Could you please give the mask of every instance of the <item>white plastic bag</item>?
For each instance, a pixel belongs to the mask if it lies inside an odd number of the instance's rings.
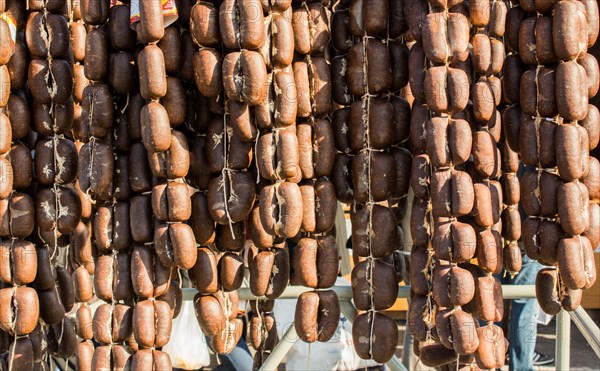
[[[169,342],[163,347],[163,351],[167,352],[170,356],[173,368],[178,368],[186,370],[194,370],[210,365],[210,357],[205,335],[202,332],[195,316],[193,301],[184,301],[178,317],[173,320],[171,337]]]
[[[539,324],[543,324],[541,325],[547,326],[550,322],[554,316],[552,315],[547,314],[542,310],[538,306],[537,323]]]

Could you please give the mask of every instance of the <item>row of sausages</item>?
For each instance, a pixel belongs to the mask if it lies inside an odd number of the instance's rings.
[[[521,203],[527,216],[522,225],[523,247],[528,256],[548,266],[539,272],[536,282],[537,300],[544,311],[555,315],[560,309],[574,310],[579,306],[583,289],[589,288],[596,279],[596,270],[592,255],[594,247],[598,244],[598,221],[597,191],[598,187],[597,160],[588,153],[597,146],[598,128],[597,109],[587,101],[598,93],[598,61],[586,51],[596,42],[598,34],[598,3],[583,1],[560,1],[544,9],[525,2],[509,11],[507,26],[513,30],[508,48],[513,52],[510,64],[505,64],[508,88],[519,82],[519,92],[507,97],[511,105],[505,112],[506,140],[511,150],[519,153],[525,167],[521,180]],[[542,40],[540,31],[552,36]]]
[[[468,1],[431,1],[414,9],[417,22],[409,22],[409,33],[415,42],[410,46],[409,63],[409,76],[411,92],[415,98],[411,119],[411,141],[415,153],[412,164],[411,184],[415,197],[412,204],[411,229],[414,244],[411,259],[411,284],[413,295],[409,310],[409,325],[416,340],[415,351],[426,366],[456,369],[476,366],[484,370],[503,366],[508,344],[501,329],[492,323],[502,318],[502,293],[500,281],[494,275],[506,268],[514,274],[520,269],[518,262],[511,261],[519,235],[520,219],[516,206],[518,199],[505,199],[505,186],[499,179],[505,170],[517,171],[505,166],[500,144],[503,138],[501,114],[497,108],[502,102],[502,73],[505,57],[504,42],[507,7],[506,2]]]
[[[353,298],[358,314],[354,321],[352,333],[354,347],[359,357],[385,363],[394,355],[398,341],[398,330],[394,320],[382,312],[393,306],[397,297],[403,233],[400,223],[407,209],[405,205],[409,186],[409,176],[412,156],[407,146],[410,135],[409,123],[411,110],[405,89],[408,82],[408,48],[402,37],[407,30],[406,17],[407,5],[400,1],[340,1],[334,5],[331,23],[332,45],[331,62],[332,98],[336,105],[332,117],[332,123],[336,153],[332,173],[332,180],[339,201],[349,204],[352,227],[351,239],[354,262],[351,278]]]

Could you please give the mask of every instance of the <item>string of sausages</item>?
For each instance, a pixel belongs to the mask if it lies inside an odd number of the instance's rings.
[[[229,353],[236,345],[242,333],[243,326],[238,314],[238,299],[236,290],[241,286],[244,276],[245,220],[254,204],[255,190],[250,167],[256,130],[249,116],[249,102],[256,86],[246,87],[250,78],[247,63],[260,57],[246,42],[252,43],[256,33],[245,34],[236,39],[241,34],[239,22],[247,17],[239,13],[244,5],[235,1],[215,2],[198,1],[192,6],[189,22],[190,33],[196,50],[193,56],[193,75],[197,89],[205,99],[211,100],[208,104],[213,115],[202,128],[194,128],[201,146],[208,163],[209,173],[197,179],[196,184],[200,191],[194,195],[191,223],[200,245],[206,246],[199,249],[197,262],[190,274],[199,292],[194,299],[197,319],[204,333],[210,337],[211,348],[218,354]],[[197,165],[203,165],[198,157]],[[197,118],[202,113],[197,111]]]
[[[329,341],[334,335],[338,326],[340,315],[339,301],[335,292],[328,289],[335,285],[338,272],[338,255],[334,228],[337,205],[334,186],[329,178],[332,170],[334,154],[332,125],[329,116],[331,109],[331,80],[328,62],[328,44],[330,37],[330,10],[320,1],[297,1],[293,6],[293,42],[297,55],[293,64],[293,71],[298,94],[298,120],[295,128],[298,142],[299,158],[298,165],[301,172],[300,190],[302,207],[302,216],[300,232],[295,239],[297,243],[292,253],[292,268],[291,284],[309,287],[315,290],[304,292],[299,296],[294,317],[294,325],[300,339],[308,343]]]
[[[501,115],[497,108],[501,103],[502,89],[500,77],[504,58],[504,46],[500,39],[504,34],[504,21],[507,10],[506,5],[500,1],[472,1],[469,5],[471,23],[476,30],[471,39],[472,50],[471,55],[474,75],[477,81],[474,85],[471,97],[474,118],[478,125],[473,137],[472,155],[475,173],[473,216],[475,220],[474,226],[477,232],[477,249],[476,254],[478,266],[485,272],[485,276],[476,277],[475,288],[476,316],[487,324],[477,328],[479,345],[475,354],[475,360],[478,366],[484,368],[501,367],[504,363],[507,346],[502,328],[493,324],[502,320],[503,314],[501,282],[492,274],[500,274],[507,259],[502,256],[506,250],[502,238],[507,241],[507,235],[514,226],[520,226],[520,218],[517,210],[508,216],[502,209],[503,199],[503,187],[498,180],[502,173],[503,155],[497,145],[501,140]],[[507,271],[514,272],[514,267],[505,267]],[[512,238],[518,240],[521,235],[517,235]],[[497,307],[492,309],[492,302]],[[520,256],[520,252],[512,252]]]
[[[299,164],[299,141],[296,135],[296,120],[299,100],[292,62],[294,57],[295,31],[292,27],[293,21],[292,1],[263,1],[254,3],[255,18],[263,19],[263,24],[256,24],[257,32],[262,32],[264,36],[258,51],[266,68],[265,85],[265,95],[260,98],[253,110],[254,123],[257,129],[255,152],[258,199],[249,221],[249,227],[252,239],[247,256],[250,272],[250,289],[255,296],[264,296],[267,300],[252,301],[247,340],[256,350],[252,369],[258,369],[274,348],[278,341],[276,321],[273,315],[274,299],[281,295],[290,280],[290,255],[286,239],[296,237],[301,227],[302,199],[300,189],[297,184],[302,176]],[[253,78],[253,82],[260,84],[260,80]]]
[[[353,325],[353,340],[355,349],[361,358],[387,362],[394,354],[398,340],[398,331],[392,319],[381,312],[391,307],[396,301],[402,236],[396,216],[403,217],[410,179],[407,175],[411,165],[411,154],[404,147],[409,137],[410,102],[403,97],[409,95],[404,89],[408,81],[408,49],[402,37],[407,30],[401,1],[339,1],[333,4],[332,33],[331,42],[335,53],[331,62],[332,96],[339,108],[333,113],[332,122],[337,152],[332,172],[332,181],[340,202],[351,203],[352,247],[355,264],[352,274],[353,299],[359,313]]]
[[[528,218],[523,221],[523,244],[528,257],[549,266],[539,271],[536,282],[537,297],[542,310],[554,315],[561,309],[574,310],[581,304],[582,290],[591,287],[597,276],[592,250],[599,242],[597,196],[598,180],[597,160],[588,155],[598,142],[597,108],[588,104],[588,99],[596,95],[598,88],[598,61],[586,51],[593,45],[598,35],[598,4],[593,2],[560,1],[554,4],[537,4],[523,0],[512,12],[511,22],[506,24],[518,29],[518,37],[513,37],[510,45],[520,58],[520,64],[512,64],[513,75],[520,74],[518,104],[513,109],[507,129],[519,135],[518,141],[513,137],[509,144],[522,158],[525,168],[521,183],[521,197],[523,209]]]
[[[75,299],[69,264],[69,236],[76,228],[82,215],[82,205],[74,183],[77,179],[78,155],[73,139],[69,137],[74,109],[71,84],[73,79],[72,71],[73,59],[70,53],[68,14],[59,4],[48,4],[44,2],[30,3],[25,35],[31,60],[29,66],[28,81],[35,111],[45,117],[38,122],[35,112],[33,126],[37,135],[34,153],[34,180],[37,184],[36,207],[36,220],[41,244],[37,248],[38,267],[35,284],[40,302],[40,316],[39,327],[32,343],[35,365],[48,360],[49,353],[64,360],[74,353],[77,343],[74,324],[65,316],[73,307]],[[44,341],[49,346],[45,349]]]
[[[32,284],[36,277],[37,260],[26,257],[36,256],[34,245],[25,239],[33,232],[35,224],[34,213],[34,201],[28,194],[20,192],[30,185],[32,176],[31,170],[27,173],[22,170],[21,165],[33,167],[29,148],[20,142],[30,133],[29,121],[16,121],[30,115],[22,91],[28,67],[14,62],[17,54],[20,58],[29,53],[24,43],[24,31],[25,27],[24,8],[18,4],[3,4],[0,15],[0,31],[3,36],[0,45],[0,117],[1,148],[0,173],[1,178],[0,193],[0,238],[0,253],[2,257],[0,272],[0,302],[4,309],[0,315],[0,352],[8,351],[7,365],[9,369],[17,369],[22,366],[33,367],[33,333],[37,328],[39,316],[39,299],[35,289],[25,285]]]
[[[409,62],[411,89],[416,98],[411,119],[411,140],[419,155],[413,158],[411,184],[415,194],[411,219],[411,231],[415,245],[411,259],[411,288],[418,295],[412,298],[409,310],[410,329],[418,342],[414,349],[426,366],[452,369],[475,364],[484,369],[499,367],[504,363],[506,343],[501,329],[490,322],[502,319],[502,297],[500,281],[491,274],[501,272],[503,247],[501,221],[502,189],[497,179],[500,175],[500,155],[497,145],[501,135],[500,114],[495,110],[501,99],[500,75],[504,54],[501,39],[506,9],[501,2],[471,1],[467,4],[460,1],[430,1],[426,6],[418,7],[417,17],[409,22],[409,34],[417,42],[411,46]],[[489,322],[480,328],[475,318]]]
[[[92,254],[92,222],[94,209],[91,195],[82,191],[78,181],[75,185],[82,204],[81,219],[71,237],[69,248],[69,266],[72,271],[72,277],[75,294],[76,309],[75,322],[76,335],[82,340],[77,344],[75,355],[77,367],[90,369],[94,351],[94,346],[92,340],[94,335],[92,310],[88,303],[94,298],[94,288],[91,275],[95,272],[95,264]],[[74,138],[76,146],[80,151],[85,142],[89,141],[89,117],[84,118],[83,109],[84,91],[90,83],[85,73],[85,63],[87,30],[85,24],[81,18],[81,9],[79,5],[69,1],[68,5],[70,9],[68,14],[70,37],[70,45],[73,55],[73,95],[74,107],[73,112]],[[90,94],[88,89],[85,94]]]
[[[128,250],[130,245],[129,209],[128,202],[116,202],[123,200],[123,194],[119,194],[119,178],[114,176],[115,169],[122,169],[122,163],[113,152],[113,123],[117,117],[116,107],[119,103],[113,95],[109,73],[110,34],[107,29],[109,25],[109,2],[101,3],[81,2],[80,15],[73,20],[71,29],[78,33],[72,39],[73,49],[84,49],[79,53],[79,62],[83,64],[83,71],[76,75],[76,86],[83,90],[80,111],[74,124],[74,135],[78,142],[80,157],[80,197],[86,210],[79,227],[79,245],[95,249],[94,263],[89,273],[94,275],[94,291],[85,289],[86,297],[81,298],[82,302],[91,300],[93,295],[104,301],[93,314],[89,306],[82,304],[76,313],[78,333],[83,339],[77,349],[77,366],[83,369],[111,365],[111,361],[122,367],[129,362],[130,348],[124,344],[132,334],[132,304],[133,294],[130,275],[130,258]],[[95,350],[90,341],[89,331],[100,344]],[[85,271],[77,267],[79,279],[84,282]]]

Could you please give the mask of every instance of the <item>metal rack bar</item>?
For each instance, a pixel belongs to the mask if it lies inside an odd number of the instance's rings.
[[[266,370],[271,371],[276,370],[278,365],[282,362],[286,355],[293,345],[297,340],[297,333],[294,325],[292,323],[285,333],[283,337],[276,345],[271,353],[263,363],[259,370],[262,371]]]
[[[557,315],[556,322],[556,335],[555,352],[556,362],[555,364],[556,370],[569,370],[570,358],[570,318],[568,314],[565,310],[561,310]]]
[[[535,298],[535,285],[503,285],[503,295],[504,299],[528,298]],[[314,290],[303,286],[288,286],[283,293],[278,299],[295,299],[304,292],[312,291]],[[335,291],[339,299],[352,299],[352,288],[349,286],[335,286],[330,289]],[[237,290],[239,299],[242,300],[246,300],[267,299],[264,297],[257,297],[252,294],[249,288],[244,287]],[[192,288],[183,288],[183,300],[192,300],[197,291]],[[398,298],[408,298],[410,295],[410,286],[399,286],[398,293]]]
[[[575,311],[569,313],[572,320],[587,341],[590,345],[598,357],[600,359],[600,329],[587,313],[582,307],[578,307]]]

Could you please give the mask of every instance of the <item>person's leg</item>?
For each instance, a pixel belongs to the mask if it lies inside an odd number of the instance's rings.
[[[528,370],[533,370],[533,357],[536,343],[537,331],[537,318],[539,307],[536,299],[515,299],[512,303],[509,322],[509,334],[508,339],[510,344],[509,359],[509,369],[517,371]],[[519,285],[527,285],[534,284],[537,274],[541,266],[537,261],[533,261],[524,255],[522,268],[518,275],[512,280],[512,284]]]

